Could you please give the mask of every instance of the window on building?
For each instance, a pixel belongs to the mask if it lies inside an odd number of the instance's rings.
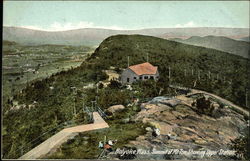
[[[127,82],[129,82],[129,78],[127,78]]]
[[[139,79],[142,80],[142,76],[140,76]]]
[[[148,76],[144,76],[144,79],[148,79]]]
[[[138,77],[134,77],[135,81],[137,78]]]
[[[150,79],[154,79],[154,77],[152,76],[150,76]]]

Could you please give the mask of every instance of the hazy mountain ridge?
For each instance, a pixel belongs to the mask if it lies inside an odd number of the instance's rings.
[[[3,27],[3,40],[14,41],[18,43],[27,45],[50,44],[73,45],[83,45],[96,46],[103,41],[107,37],[119,34],[129,34],[127,35],[137,34],[153,36],[163,38],[188,38],[192,36],[208,36],[206,35],[224,36],[234,38],[240,38],[249,36],[249,29],[245,28],[206,28],[208,27],[200,28],[156,28],[136,30],[114,30],[106,29],[90,28],[62,31],[53,32],[49,31],[42,31],[23,28],[15,27]]]
[[[206,36],[204,37],[194,36],[187,39],[179,39],[181,38],[169,39],[171,40],[183,43],[192,45],[205,47],[207,48],[211,48],[234,54],[237,55],[247,58],[249,58],[249,54],[250,44],[249,42],[241,41],[239,41],[225,37],[219,36]]]
[[[249,42],[250,42],[250,37],[249,36],[247,37],[243,37],[238,40]]]

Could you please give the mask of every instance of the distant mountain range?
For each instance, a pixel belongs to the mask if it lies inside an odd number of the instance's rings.
[[[73,30],[52,32],[36,30],[29,29],[16,27],[3,27],[3,40],[14,41],[21,44],[28,45],[54,44],[67,45],[82,45],[97,46],[106,38],[113,35],[124,34],[130,35],[135,34],[146,35],[153,36],[166,39],[173,38],[180,38],[185,39],[189,38],[193,36],[206,36],[211,35],[228,37],[234,39],[239,39],[244,38],[249,36],[249,28],[211,28],[207,27],[197,28],[156,28],[136,30],[115,30],[105,29],[89,28]]]
[[[234,54],[237,55],[247,58],[250,58],[249,56],[250,48],[250,42],[240,41],[239,41],[225,37],[217,36],[208,36],[202,37],[194,36],[187,39],[182,39],[178,38],[168,39],[175,41],[191,45],[200,46],[208,48],[211,48]]]
[[[250,37],[249,36],[247,37],[243,37],[238,40],[250,42]]]

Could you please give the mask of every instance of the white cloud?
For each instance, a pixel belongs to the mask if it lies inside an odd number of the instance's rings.
[[[42,28],[37,26],[33,26],[29,25],[27,26],[21,26],[19,27],[26,28],[36,30],[45,30]]]
[[[54,22],[54,23],[50,25],[49,30],[54,31],[60,31],[71,30],[83,28],[91,28],[95,25],[91,22],[87,22],[83,21],[75,24],[69,22],[64,24],[58,22]]]
[[[96,25],[92,22],[84,21],[80,21],[82,22],[75,23],[69,22],[65,23],[55,22],[50,25],[46,26],[48,27],[30,26],[20,26],[20,27],[37,30],[50,31],[63,31],[79,29],[86,28],[100,28],[104,29],[121,30],[129,30],[140,29],[138,28],[129,28],[131,29],[120,27],[115,25],[109,26],[100,26]],[[192,21],[189,21],[189,22],[182,24],[177,24],[173,27],[178,28],[197,27],[203,27],[198,25]],[[153,28],[152,26],[151,28]]]
[[[22,26],[20,27],[31,29],[37,30],[52,31],[61,31],[72,30],[86,28],[101,28],[105,29],[122,30],[126,30],[123,28],[118,26],[112,25],[114,26],[95,26],[93,22],[81,21],[82,22],[74,23],[69,22],[67,23],[63,23],[55,22],[47,27],[48,28],[44,28],[37,26]]]
[[[197,27],[197,25],[192,21],[190,21],[185,24],[179,24],[175,25],[176,28],[180,28],[191,27]]]
[[[108,26],[110,27],[104,26],[97,26],[93,28],[101,28],[106,29],[119,30],[128,30],[130,29],[125,29],[125,28],[113,25],[114,26]]]

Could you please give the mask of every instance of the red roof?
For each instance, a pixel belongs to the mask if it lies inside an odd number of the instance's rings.
[[[153,65],[147,62],[144,63],[131,66],[129,66],[129,70],[130,69],[138,75],[149,75],[156,74],[157,70],[157,66],[153,66]]]

